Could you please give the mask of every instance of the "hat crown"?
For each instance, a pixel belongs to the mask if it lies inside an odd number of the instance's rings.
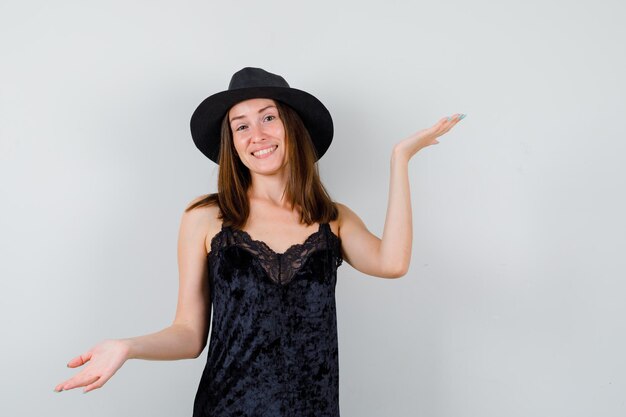
[[[246,67],[232,75],[232,77],[228,88],[230,90],[246,88],[265,87],[280,87],[289,88],[290,86],[284,78],[278,75],[266,71],[260,68]]]

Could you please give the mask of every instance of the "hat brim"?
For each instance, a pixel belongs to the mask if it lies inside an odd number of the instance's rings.
[[[317,159],[321,158],[330,146],[333,136],[333,122],[329,111],[316,97],[304,91],[293,88],[283,87],[252,87],[247,88],[228,90],[214,94],[206,98],[196,109],[192,115],[190,122],[191,133],[194,143],[201,152],[215,163],[219,163],[220,134],[222,120],[232,106],[244,100],[255,98],[265,98],[274,99],[289,105],[298,113],[309,132],[317,154]]]

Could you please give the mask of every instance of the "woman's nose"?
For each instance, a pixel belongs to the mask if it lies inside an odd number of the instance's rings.
[[[265,135],[262,126],[254,124],[250,126],[250,129],[251,139],[256,142],[257,141],[263,140],[265,139]]]

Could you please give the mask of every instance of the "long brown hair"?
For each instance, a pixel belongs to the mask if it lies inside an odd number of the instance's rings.
[[[285,138],[289,175],[285,190],[285,198],[300,212],[300,222],[309,225],[316,222],[325,223],[337,218],[338,210],[322,183],[319,175],[316,151],[308,131],[297,112],[284,103],[274,100],[285,129]],[[187,207],[185,212],[197,207],[217,205],[220,211],[218,218],[226,225],[241,229],[247,221],[250,209],[247,191],[251,184],[251,176],[247,167],[241,162],[235,149],[227,112],[222,122],[218,174],[218,192],[207,196]]]

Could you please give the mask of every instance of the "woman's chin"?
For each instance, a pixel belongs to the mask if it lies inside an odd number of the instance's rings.
[[[251,173],[254,174],[267,176],[270,175],[278,175],[286,172],[287,168],[286,164],[281,165],[275,164],[268,164],[264,166],[259,164],[255,164],[248,167]]]

